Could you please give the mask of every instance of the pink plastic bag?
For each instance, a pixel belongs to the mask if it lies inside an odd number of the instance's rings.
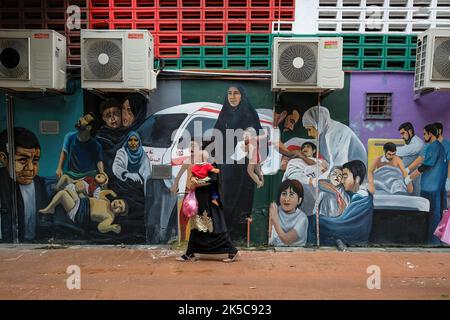
[[[450,210],[448,209],[447,209],[443,211],[443,215],[441,220],[438,225],[434,233],[435,236],[439,238],[442,242],[449,244],[450,244]]]
[[[183,213],[188,219],[198,213],[198,203],[195,196],[195,191],[190,191],[185,197],[182,204],[183,208]]]
[[[447,223],[447,225],[442,236],[441,236],[440,240],[445,243],[449,245],[450,245],[450,223]]]

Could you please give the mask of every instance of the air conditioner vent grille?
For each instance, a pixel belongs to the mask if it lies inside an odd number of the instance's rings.
[[[435,37],[435,43],[433,59],[433,65],[432,80],[450,80],[450,37]]]
[[[282,43],[279,47],[279,51],[280,53],[278,58],[279,74],[280,83],[297,83],[315,85],[317,82],[317,67],[318,57],[317,59],[318,50],[317,43],[306,43],[296,44]]]
[[[28,39],[24,38],[25,39],[7,39],[3,38],[5,39],[0,39],[0,79],[29,80],[29,46]]]
[[[122,41],[121,39],[100,39],[91,38],[87,39],[84,39],[85,43],[85,58],[83,62],[84,66],[84,76],[85,80],[119,81],[123,81],[123,64]]]

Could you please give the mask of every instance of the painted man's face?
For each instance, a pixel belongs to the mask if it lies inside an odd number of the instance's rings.
[[[318,133],[316,128],[312,126],[305,126],[305,128],[307,131],[308,136],[313,138],[316,139],[318,135]]]
[[[111,202],[111,210],[112,210],[114,214],[119,215],[124,214],[126,209],[126,205],[124,200],[120,199],[116,199]]]
[[[92,115],[90,114],[86,114],[78,120],[79,121],[75,124],[75,128],[80,131],[84,131],[84,130],[92,128],[93,127],[87,128],[94,119]]]
[[[293,131],[297,122],[299,121],[300,117],[300,115],[298,111],[297,110],[293,110],[293,111],[291,114],[287,115],[284,121],[283,131]]]
[[[121,110],[117,107],[111,107],[106,109],[105,109],[102,114],[102,118],[108,128],[115,129],[121,127],[122,123],[122,114]]]
[[[405,142],[407,144],[410,142],[411,136],[408,131],[407,131],[402,128],[402,130],[401,128],[399,132],[401,136],[401,137]]]
[[[343,184],[346,191],[353,191],[355,187],[355,182],[356,184],[354,177],[352,173],[349,169],[345,168],[343,170]]]
[[[282,210],[286,213],[292,213],[296,210],[302,199],[290,188],[288,188],[288,189],[281,192],[280,199],[279,199]]]
[[[139,141],[137,137],[135,136],[131,136],[128,141],[128,145],[129,147],[132,151],[136,151],[139,147]]]
[[[128,127],[132,125],[134,123],[135,117],[130,106],[129,101],[130,100],[125,100],[122,107],[122,124],[124,127]]]
[[[390,161],[393,159],[396,154],[396,152],[394,151],[387,151],[385,154],[386,159]]]
[[[343,179],[343,174],[342,170],[338,169],[334,169],[330,174],[330,179],[331,183],[335,186],[337,186],[341,184]]]
[[[39,168],[39,163],[41,150],[37,148],[28,149],[17,146],[15,154],[15,166],[16,180],[18,184],[25,185],[31,184],[33,180],[36,176],[38,172]]]
[[[428,132],[424,130],[424,139],[426,143],[429,143],[431,139],[432,135],[428,133]]]
[[[229,87],[227,95],[229,104],[233,107],[237,107],[240,104],[241,100],[241,92],[235,87]]]

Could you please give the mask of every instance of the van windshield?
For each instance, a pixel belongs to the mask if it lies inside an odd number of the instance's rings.
[[[184,120],[188,115],[184,113],[180,113],[178,114],[171,114],[153,115],[146,120],[137,130],[141,137],[143,146],[158,148],[167,148],[171,146],[172,142],[172,138],[174,131],[178,130]]]

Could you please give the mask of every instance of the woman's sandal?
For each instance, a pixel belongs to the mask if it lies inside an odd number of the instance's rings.
[[[196,258],[194,254],[189,255],[189,256],[185,254],[184,254],[181,256],[176,258],[177,261],[183,262],[192,261],[196,261]]]
[[[222,261],[226,263],[229,263],[237,261],[237,259],[238,253],[232,254],[229,253],[228,256],[229,257],[222,260]]]

